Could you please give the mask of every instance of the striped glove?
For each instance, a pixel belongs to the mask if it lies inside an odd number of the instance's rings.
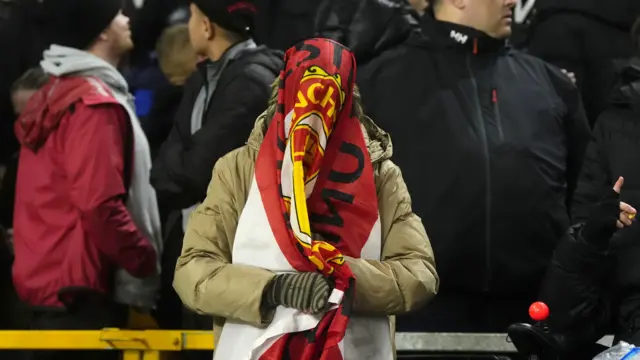
[[[329,282],[322,274],[307,272],[303,273],[281,274],[277,275],[265,289],[262,300],[264,306],[268,308],[274,308],[279,305],[300,310],[313,314],[317,314],[326,311],[331,290],[331,286]]]

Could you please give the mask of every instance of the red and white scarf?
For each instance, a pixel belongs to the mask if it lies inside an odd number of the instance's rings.
[[[255,179],[237,229],[232,261],[276,271],[318,272],[331,279],[335,286],[330,298],[332,309],[320,316],[307,315],[296,310],[279,307],[272,323],[266,330],[233,323],[226,323],[216,353],[215,360],[344,360],[359,358],[345,356],[345,348],[353,348],[343,342],[352,318],[351,307],[357,281],[343,257],[361,258],[368,243],[373,244],[373,258],[380,255],[380,231],[377,199],[373,169],[359,120],[354,114],[353,89],[355,78],[355,59],[350,51],[338,43],[325,39],[311,39],[297,45],[285,53],[285,67],[280,76],[277,110],[262,143],[255,166]],[[226,344],[239,341],[253,341],[248,355],[242,350],[232,349]],[[390,342],[386,319],[377,318],[377,327],[381,329],[382,341]],[[386,355],[380,354],[379,359],[388,359]],[[369,341],[376,341],[368,333]],[[265,224],[270,228],[265,234]]]

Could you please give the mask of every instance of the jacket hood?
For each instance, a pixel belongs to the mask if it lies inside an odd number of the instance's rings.
[[[255,48],[246,50],[240,55],[236,61],[249,64],[257,64],[269,70],[274,74],[279,74],[282,69],[284,54],[282,51],[270,49],[262,45]]]
[[[640,110],[640,58],[634,58],[632,59],[617,61],[615,65],[617,75],[617,79],[612,92],[610,100],[612,104],[617,105],[633,106],[636,109]]]
[[[365,116],[361,121],[361,125],[367,146],[372,162],[375,163],[390,159],[393,153],[390,135],[385,132],[380,128],[369,118]],[[247,142],[247,145],[254,150],[258,151],[266,133],[267,129],[267,116],[265,111],[257,119],[253,129]]]
[[[283,68],[283,62],[284,54],[282,51],[270,49],[263,45],[244,49],[233,59],[228,64],[237,63],[247,65],[257,65],[266,69],[271,73],[277,76]],[[197,64],[197,74],[192,74],[207,81],[209,70],[210,68],[217,63],[209,59],[205,59]],[[223,60],[229,49],[222,56],[218,62],[219,63],[226,62]],[[201,86],[199,83],[198,88]]]
[[[420,32],[420,27],[418,22],[419,16],[405,0],[382,0],[378,1],[366,0],[324,0],[320,5],[315,19],[316,35],[334,40],[348,47],[354,54],[359,64],[364,64],[380,53],[390,48],[405,42],[413,32]]]
[[[61,78],[54,77],[42,88],[33,95],[29,100],[23,112],[14,125],[15,134],[20,144],[36,152],[45,142],[48,137],[58,126],[62,118],[72,104],[84,97],[89,96],[94,93],[99,93],[98,96],[103,97],[106,90],[98,84],[92,83],[81,77],[73,77],[63,81]]]
[[[68,108],[78,100],[84,98],[89,98],[94,95],[102,99],[112,96],[108,89],[128,94],[128,87],[126,81],[116,69],[105,61],[87,52],[71,48],[54,45],[44,52],[44,58],[40,63],[45,72],[53,76],[47,84],[32,96],[22,114],[15,124],[13,129],[20,144],[36,152],[47,139],[50,133],[56,129]]]
[[[282,69],[284,64],[283,62],[284,54],[282,51],[270,49],[263,45],[252,48],[244,49],[236,58],[230,61],[228,66],[235,64],[239,67],[245,67],[250,65],[259,66],[267,70],[277,77]],[[197,64],[197,71],[193,74],[192,74],[190,79],[198,79],[196,84],[193,86],[199,90],[202,85],[202,81],[208,81],[208,69],[215,63],[209,59],[207,59]]]

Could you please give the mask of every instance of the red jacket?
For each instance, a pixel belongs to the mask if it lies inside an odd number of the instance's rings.
[[[101,82],[79,77],[54,78],[31,98],[23,114],[15,124],[15,132],[22,146],[20,153],[14,216],[15,261],[13,267],[13,278],[18,293],[22,300],[35,306],[62,306],[80,288],[106,293],[111,291],[111,277],[116,267],[124,268],[133,276],[146,277],[156,272],[156,253],[149,241],[139,232],[124,204],[127,195],[128,167],[133,156],[131,127],[126,112]]]

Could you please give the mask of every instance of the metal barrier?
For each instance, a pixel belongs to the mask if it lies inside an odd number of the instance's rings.
[[[123,352],[123,360],[159,360],[161,352],[170,352],[190,350],[212,350],[214,346],[213,334],[209,331],[152,330],[139,331],[135,330],[106,329],[99,331],[83,331],[53,330],[42,331],[38,330],[30,331],[0,331],[0,350],[115,350]]]
[[[173,352],[195,350],[214,350],[213,331],[156,330],[133,330],[105,329],[97,330],[67,331],[69,330],[0,331],[0,350],[100,350],[123,351],[123,360],[161,360],[161,352]],[[403,352],[410,359],[428,357],[443,354],[461,356],[465,358],[490,358],[495,359],[506,358],[518,352],[509,341],[506,334],[452,333],[396,333],[396,348],[401,360]],[[606,336],[599,343],[611,346],[611,336]]]
[[[0,350],[115,350],[124,352],[123,360],[159,360],[161,352],[169,352],[195,350],[213,350],[214,346],[213,332],[207,331],[151,330],[133,330],[105,329],[101,331],[36,330],[32,331],[0,331]],[[400,352],[465,353],[478,353],[482,354],[501,353],[516,353],[515,349],[507,340],[506,334],[435,333],[396,333],[396,348]]]
[[[195,350],[214,350],[213,331],[153,330],[135,330],[103,329],[105,330],[85,331],[52,330],[42,331],[0,331],[0,350],[102,350],[123,351],[123,360],[160,360],[161,352],[171,352]],[[487,356],[494,359],[505,358],[517,353],[513,345],[509,342],[506,334],[450,333],[396,333],[396,347],[401,360],[403,354],[417,354],[417,358],[409,355],[411,359],[428,357],[439,354],[446,354],[460,356],[467,358]],[[611,345],[611,335],[601,339],[600,344]],[[499,354],[507,357],[494,356]],[[467,357],[461,354],[472,355]]]
[[[447,353],[517,353],[516,348],[507,340],[507,334],[490,333],[396,333],[396,351],[426,352]]]

